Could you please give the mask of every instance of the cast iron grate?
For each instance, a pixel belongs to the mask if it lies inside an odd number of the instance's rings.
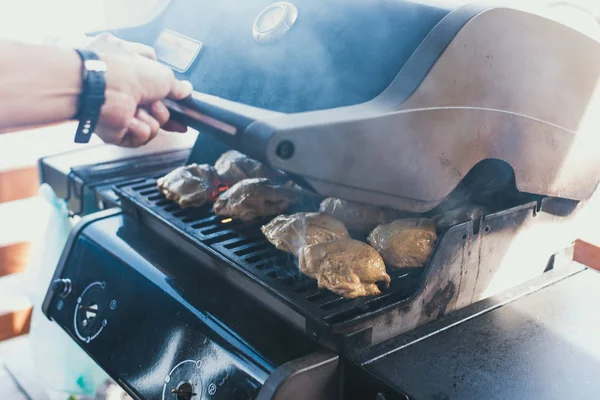
[[[159,216],[163,226],[184,233],[187,237],[210,247],[228,259],[235,267],[245,269],[255,279],[260,281],[281,298],[286,299],[295,310],[299,310],[309,319],[316,319],[330,326],[356,321],[367,317],[377,310],[408,299],[417,291],[421,282],[422,269],[418,269],[389,272],[392,284],[387,289],[381,285],[382,294],[358,299],[346,299],[325,289],[318,288],[316,281],[303,275],[297,267],[297,261],[293,256],[278,250],[265,239],[259,228],[269,220],[254,221],[249,223],[228,219],[214,214],[211,205],[199,208],[182,209],[175,203],[166,199],[156,188],[156,180],[158,176],[117,185],[116,192],[136,209],[151,216]]]

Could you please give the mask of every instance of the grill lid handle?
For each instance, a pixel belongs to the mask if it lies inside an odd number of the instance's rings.
[[[248,126],[256,121],[284,116],[285,114],[242,104],[214,96],[194,91],[188,98],[178,101],[167,99],[163,101],[171,113],[171,118],[201,132],[209,133],[226,142],[234,148],[241,149],[241,137]]]

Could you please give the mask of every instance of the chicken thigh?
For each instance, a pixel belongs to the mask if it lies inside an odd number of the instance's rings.
[[[299,252],[299,267],[303,273],[317,280],[318,286],[329,290],[348,298],[380,294],[381,292],[375,282],[385,282],[388,286],[391,279],[386,272],[384,262],[380,255],[370,246],[362,242],[351,239],[341,239],[302,247]]]

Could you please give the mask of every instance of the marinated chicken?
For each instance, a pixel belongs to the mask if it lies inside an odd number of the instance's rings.
[[[367,240],[381,255],[387,266],[391,268],[421,267],[425,265],[431,254],[437,237],[435,224],[429,219],[423,218],[410,218],[406,219],[400,219],[387,224],[380,225],[372,231]]]
[[[215,213],[222,216],[233,217],[246,221],[261,217],[273,216],[283,213],[296,204],[298,197],[298,192],[290,187],[282,185],[274,184],[270,180],[262,178],[242,180],[234,185],[229,189],[221,194],[215,202],[213,208]]]
[[[282,214],[276,217],[266,225],[262,226],[261,230],[268,240],[279,249],[297,255],[301,247],[309,245],[317,244],[339,239],[350,239],[349,234],[344,224],[335,218],[326,214],[313,212],[313,213],[302,212],[289,215]]]
[[[401,217],[401,213],[394,210],[344,200],[335,198],[327,198],[320,203],[320,211],[333,216],[343,222],[348,229],[366,232],[370,231],[378,225],[390,222]]]
[[[218,193],[218,179],[216,171],[212,166],[205,164],[200,165],[192,164],[175,169],[165,176],[158,179],[157,184],[159,191],[164,194],[167,199],[177,202],[182,208],[191,207],[199,207],[214,199]]]
[[[272,179],[283,176],[283,173],[271,169],[259,162],[235,150],[224,152],[215,163],[215,168],[221,180],[227,184],[232,185],[245,179],[256,178],[268,178]]]
[[[432,220],[435,224],[439,232],[444,231],[455,225],[478,218],[488,213],[488,211],[485,207],[477,205],[467,205],[432,217]]]
[[[375,282],[384,282],[389,286],[390,278],[386,272],[384,262],[380,255],[370,246],[362,242],[351,239],[341,239],[302,247],[299,252],[299,267],[303,273],[317,280],[319,287],[326,288],[346,298],[353,298],[371,295],[376,295],[382,293]]]

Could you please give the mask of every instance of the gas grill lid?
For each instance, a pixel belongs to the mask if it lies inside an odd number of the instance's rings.
[[[212,12],[208,30],[198,22],[196,36],[206,37],[194,67],[185,72],[197,83],[195,96],[179,104],[169,104],[177,118],[243,152],[293,176],[298,183],[320,194],[414,212],[426,212],[440,204],[475,166],[487,159],[501,160],[514,171],[516,188],[524,192],[576,200],[589,198],[600,181],[600,150],[596,144],[595,131],[600,113],[600,91],[595,89],[600,77],[600,44],[587,36],[540,16],[510,9],[467,6],[451,11],[417,3],[397,1],[359,2],[330,1],[297,4],[298,18],[288,31],[271,43],[257,42],[252,36],[251,22],[266,4],[251,2],[237,8],[231,2],[221,2],[203,9]],[[157,36],[162,28],[173,26],[181,3],[168,9],[153,27]],[[208,148],[205,135],[200,134],[195,148]],[[237,17],[240,25],[232,28],[230,22]],[[181,31],[187,26],[185,17],[180,21]],[[130,33],[128,39],[141,39]]]
[[[175,0],[169,5],[158,18],[147,25],[113,32],[119,37],[155,46],[159,57],[181,69],[186,67],[190,58],[201,43],[201,48],[185,72],[176,72],[181,77],[190,80],[197,91],[253,106],[288,113],[325,109],[361,103],[372,99],[387,87],[426,35],[451,9],[447,6],[435,5],[435,1],[363,0],[306,0],[293,2],[298,14],[296,20],[287,32],[275,40],[263,41],[255,39],[253,28],[262,27],[259,15],[274,5],[272,0]]]

